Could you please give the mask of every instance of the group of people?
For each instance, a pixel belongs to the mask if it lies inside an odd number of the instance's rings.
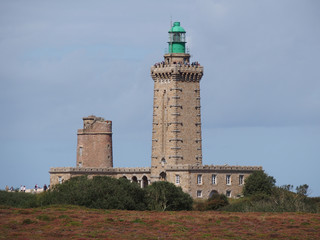
[[[192,62],[191,64],[187,62],[181,63],[183,62],[177,62],[179,63],[174,62],[173,64],[178,64],[180,66],[184,65],[187,66],[197,67],[201,65],[196,61],[197,62]],[[156,63],[153,65],[156,67],[160,67],[167,66],[166,62],[164,61]]]
[[[43,190],[43,191],[47,191],[49,189],[50,185],[48,186],[45,184],[44,183]],[[42,189],[36,184],[34,189],[35,191],[36,193],[38,189]]]
[[[12,185],[10,188],[7,186],[5,188],[5,189],[7,192],[10,191],[14,191],[14,189]]]
[[[8,193],[8,191],[14,192],[12,191],[26,192],[26,187],[25,185],[21,185],[19,189],[14,189],[12,185],[10,188],[7,186],[6,185],[5,189]],[[39,184],[36,184],[34,188],[34,192],[36,192],[42,188],[37,185]],[[43,191],[47,191],[49,189],[50,185],[46,186],[48,185],[44,184],[43,189]]]

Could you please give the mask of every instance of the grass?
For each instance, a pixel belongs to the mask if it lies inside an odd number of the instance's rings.
[[[320,239],[320,214],[302,213],[260,213],[256,212],[246,213],[236,212],[238,213],[208,211],[206,212],[200,211],[161,212],[147,211],[99,210],[72,206],[54,206],[52,207],[27,209],[11,208],[0,208],[0,239],[90,239],[94,238],[101,239]]]

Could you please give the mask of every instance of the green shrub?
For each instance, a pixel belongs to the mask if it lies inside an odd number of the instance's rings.
[[[36,207],[38,207],[37,198],[35,195],[35,194],[20,192],[12,192],[0,191],[0,205],[4,205],[8,206],[25,208]]]
[[[206,211],[207,210],[216,210],[220,208],[228,205],[229,203],[227,197],[223,194],[213,194],[207,201]]]
[[[119,179],[103,176],[97,176],[92,179],[88,179],[87,176],[81,176],[79,177],[75,177],[61,184],[57,185],[51,190],[40,195],[38,200],[42,205],[55,204],[67,204],[83,206],[91,208],[106,209],[116,209],[139,210],[146,210],[145,195],[145,191],[136,184],[132,183],[128,180],[123,178]]]
[[[218,194],[213,194],[209,199],[205,200],[203,199],[194,201],[193,210],[201,211],[214,210],[219,210],[223,207],[229,205],[229,202],[227,197],[223,194],[220,194],[216,193]]]
[[[250,212],[250,209],[252,205],[249,199],[247,198],[239,198],[241,199],[237,199],[228,205],[219,209],[219,210],[223,211],[234,212]]]
[[[250,201],[254,202],[265,201],[269,201],[271,199],[270,195],[266,195],[268,194],[258,192],[258,193],[255,194],[250,196],[250,198],[249,196]]]
[[[187,210],[191,210],[193,201],[189,194],[183,192],[181,187],[177,187],[173,184],[165,181],[158,181],[160,182],[155,182],[151,184],[151,185],[147,187],[147,193],[148,209],[152,210],[163,211],[172,211]]]
[[[245,184],[243,190],[244,197],[245,196],[247,196],[255,194],[260,193],[268,195],[271,195],[272,190],[275,185],[276,180],[271,176],[269,176],[261,170],[262,171],[256,171],[252,173],[249,177],[245,179]]]
[[[234,201],[233,203],[227,206],[222,208],[221,210],[235,212],[233,211],[242,212],[307,212],[318,213],[319,211],[317,204],[318,204],[317,200],[312,199],[300,194],[289,191],[282,187],[274,187],[272,190],[270,195],[259,193]]]

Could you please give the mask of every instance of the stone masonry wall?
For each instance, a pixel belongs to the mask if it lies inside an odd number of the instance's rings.
[[[202,165],[201,126],[200,101],[200,80],[203,74],[203,68],[198,64],[189,64],[190,54],[180,53],[178,54],[165,54],[165,60],[161,63],[155,64],[151,69],[151,75],[154,81],[153,121],[152,138],[152,143],[151,178],[153,182],[161,179],[160,174],[165,174],[166,165],[178,165],[182,164],[197,165]]]
[[[83,129],[78,130],[77,156],[77,167],[113,167],[112,144],[112,121],[107,121],[102,118],[97,117],[93,116],[90,116],[82,119],[84,123]]]
[[[215,191],[227,195],[232,198],[236,198],[241,195],[244,181],[253,171],[262,170],[262,167],[230,166],[218,166],[214,165],[204,166],[180,165],[176,165],[174,166],[168,166],[165,172],[166,173],[165,180],[174,184],[182,188],[183,191],[189,194],[194,198],[207,199]],[[86,175],[90,177],[99,176],[108,176],[118,178],[124,177],[125,178],[140,185],[141,187],[145,187],[151,183],[151,168],[75,168],[68,167],[64,168],[50,168],[50,184],[53,185],[61,183],[73,177],[77,176]],[[227,176],[230,176],[230,181],[227,182]],[[213,181],[213,175],[215,175],[215,181]],[[179,176],[179,181],[177,181],[177,176]],[[199,183],[199,175],[201,179]]]

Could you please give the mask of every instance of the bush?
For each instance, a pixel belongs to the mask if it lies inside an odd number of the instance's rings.
[[[214,194],[208,199],[207,204],[206,210],[216,210],[220,208],[228,205],[229,203],[227,197],[223,194]]]
[[[237,200],[231,204],[227,206],[222,208],[221,210],[234,212],[234,211],[241,212],[306,212],[319,213],[319,208],[317,200],[311,198],[307,198],[306,196],[289,191],[282,187],[274,187],[270,195],[263,194],[259,193]]]
[[[298,194],[306,196],[308,195],[308,189],[310,187],[306,184],[298,186],[296,188],[297,195]]]
[[[54,204],[67,204],[83,206],[91,208],[112,209],[143,210],[146,209],[145,196],[145,191],[136,184],[132,183],[128,180],[123,178],[119,179],[103,176],[97,176],[92,179],[88,179],[86,175],[79,177],[74,177],[63,183],[55,186],[52,190],[45,193],[40,196],[39,199],[43,205]]]
[[[150,185],[147,189],[148,209],[152,210],[163,211],[168,211],[187,210],[191,210],[193,201],[189,194],[183,192],[181,187],[177,187],[173,184],[165,181],[158,181],[160,182],[155,182]]]
[[[252,204],[248,197],[247,199],[246,197],[244,198],[236,199],[232,201],[232,203],[220,209],[219,210],[231,212],[250,212],[252,205]]]
[[[217,194],[213,194],[209,199],[205,200],[197,200],[194,204],[193,209],[199,211],[215,210],[219,210],[223,207],[229,205],[229,203],[228,199],[224,194],[220,194],[216,193]]]
[[[25,208],[34,207],[38,207],[37,198],[34,194],[21,192],[12,192],[0,191],[0,205],[4,205],[8,206]]]
[[[272,190],[275,185],[276,180],[271,176],[269,176],[265,173],[262,171],[254,171],[249,177],[245,179],[245,184],[243,190],[243,196],[247,196],[259,193],[267,195],[271,195]]]

